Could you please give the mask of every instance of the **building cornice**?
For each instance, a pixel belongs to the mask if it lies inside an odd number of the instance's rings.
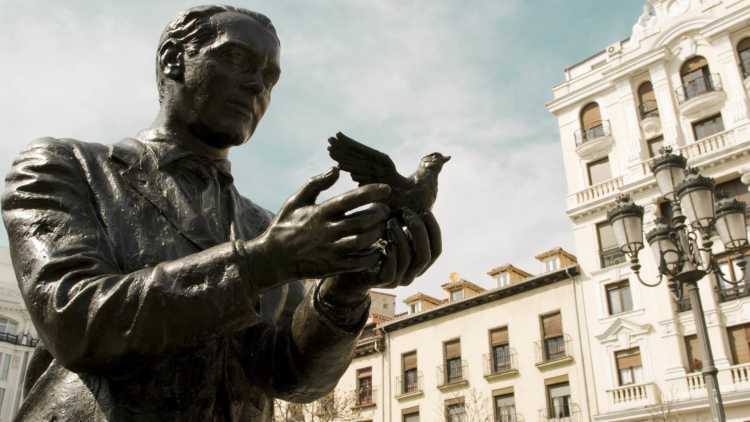
[[[450,303],[383,324],[377,327],[383,331],[391,332],[462,311],[468,309],[507,298],[542,287],[547,286],[580,274],[580,266],[572,265],[556,271],[547,273],[527,279],[522,282],[501,288],[490,290],[475,296],[459,301]]]

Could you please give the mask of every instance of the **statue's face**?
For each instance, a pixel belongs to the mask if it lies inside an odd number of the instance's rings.
[[[274,35],[250,17],[237,12],[225,12],[212,17],[218,28],[218,35],[215,41],[190,57],[184,57],[184,100],[188,109],[185,114],[188,126],[200,139],[214,147],[222,148],[242,144],[250,138],[269,105],[272,89],[278,80],[280,73],[279,57],[280,47]]]

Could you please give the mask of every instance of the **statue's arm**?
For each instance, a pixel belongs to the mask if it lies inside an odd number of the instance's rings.
[[[370,304],[369,295],[364,300],[351,306],[330,305],[320,298],[320,283],[303,294],[294,295],[294,283],[290,283],[290,296],[286,306],[293,309],[289,317],[279,319],[275,324],[268,322],[244,330],[235,337],[239,358],[249,379],[259,383],[274,397],[295,402],[308,402],[322,397],[333,389],[350,364],[355,344],[367,320]]]
[[[125,274],[118,265],[114,249],[118,245],[111,245],[94,204],[94,198],[70,143],[46,137],[36,142],[20,154],[6,178],[6,189],[2,200],[3,218],[8,232],[12,259],[23,297],[42,341],[59,363],[74,371],[100,373],[116,370],[123,360],[153,356],[215,336],[236,332],[257,323],[259,317],[254,310],[258,292],[242,273],[244,269],[233,243],[226,243],[186,257]]]

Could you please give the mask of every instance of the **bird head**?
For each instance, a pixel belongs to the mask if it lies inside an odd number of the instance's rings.
[[[439,172],[442,168],[445,163],[450,160],[451,156],[445,156],[438,152],[434,152],[423,157],[420,162],[420,170],[425,171],[430,171]]]

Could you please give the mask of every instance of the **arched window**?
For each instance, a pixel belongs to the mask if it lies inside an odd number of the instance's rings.
[[[658,116],[658,110],[655,96],[652,83],[649,80],[641,84],[638,88],[639,109],[641,118],[643,119],[647,117]]]
[[[598,104],[594,102],[592,102],[583,107],[580,117],[581,121],[581,126],[583,130],[583,139],[584,141],[604,136],[604,129],[600,111]]]
[[[743,75],[744,78],[750,77],[750,37],[742,39],[738,44],[737,50]]]
[[[684,92],[685,100],[689,99],[706,92],[713,91],[714,89],[707,60],[701,56],[696,56],[686,61],[682,66],[680,73]]]

